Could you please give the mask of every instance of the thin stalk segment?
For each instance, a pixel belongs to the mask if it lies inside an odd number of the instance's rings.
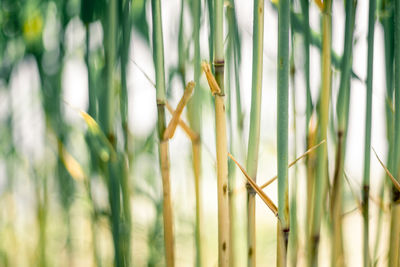
[[[366,105],[365,139],[364,162],[363,182],[362,191],[362,211],[364,227],[363,232],[363,261],[364,267],[370,266],[369,239],[369,199],[370,179],[371,137],[372,115],[372,104],[373,82],[373,64],[374,34],[375,18],[376,0],[370,0],[369,3],[368,28],[368,35],[367,39],[368,43],[367,62],[367,77],[366,86],[367,88]]]
[[[219,266],[224,267],[229,266],[229,253],[230,249],[229,236],[230,232],[229,209],[228,178],[228,160],[226,122],[225,106],[224,73],[224,37],[223,24],[224,20],[223,13],[223,0],[214,0],[214,7],[215,16],[214,25],[214,65],[216,81],[219,87],[220,91],[215,94],[215,102],[216,144],[217,166],[217,183],[218,205],[218,258]]]
[[[172,204],[170,187],[169,166],[169,160],[168,139],[164,139],[164,133],[166,128],[165,113],[166,98],[165,93],[165,81],[164,58],[163,33],[162,28],[161,5],[160,0],[151,0],[152,12],[153,34],[153,54],[156,76],[156,96],[158,116],[158,134],[160,142],[159,145],[159,155],[160,165],[163,187],[163,209],[164,231],[164,239],[166,258],[166,265],[169,267],[173,267],[175,263],[174,250],[174,234],[173,223]]]
[[[263,63],[264,18],[264,0],[254,0],[253,17],[253,50],[252,83],[252,93],[250,119],[250,128],[248,145],[247,164],[247,170],[250,177],[256,182],[258,161],[260,128],[261,106]],[[248,213],[247,222],[248,226],[247,230],[248,246],[248,266],[256,266],[256,238],[255,199],[255,195],[256,193],[247,181],[246,185],[247,191],[247,209]]]
[[[327,0],[324,4],[322,19],[322,79],[321,77],[322,84],[320,96],[320,100],[318,114],[319,123],[318,124],[318,141],[326,140],[327,134],[329,115],[329,107],[331,87],[331,16],[332,3],[331,0]],[[327,148],[326,144],[319,147],[317,153],[317,168],[313,192],[313,211],[311,225],[308,248],[308,266],[317,266],[318,258],[318,248],[320,236],[320,225],[324,200],[325,184],[327,180]]]
[[[287,249],[289,230],[289,212],[288,189],[288,147],[289,103],[289,32],[290,4],[289,0],[280,0],[278,7],[278,57],[277,66],[278,70],[277,87],[277,157],[278,183],[278,216],[280,219],[278,222],[278,231],[277,262],[277,266],[287,266]]]

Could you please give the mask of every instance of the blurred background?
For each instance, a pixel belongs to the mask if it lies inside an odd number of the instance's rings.
[[[1,0],[0,6],[0,266],[113,266],[114,259],[113,229],[117,223],[128,238],[124,241],[133,266],[161,266],[165,265],[162,216],[162,184],[158,160],[157,113],[152,45],[151,5],[149,0],[122,1],[118,6],[118,32],[114,34],[116,50],[113,85],[116,89],[115,114],[115,145],[120,165],[116,172],[124,172],[120,222],[113,222],[112,185],[105,175],[107,167],[103,162],[116,153],[101,130],[107,99],[105,95],[105,77],[109,63],[106,58],[109,37],[107,16],[109,1],[69,0]],[[367,53],[368,1],[358,1],[354,31],[353,70],[359,79],[352,79],[345,171],[349,181],[344,184],[344,227],[345,253],[349,266],[360,266],[362,258],[362,218],[356,202],[361,196],[363,165]],[[248,1],[234,1],[241,61],[234,73],[226,76],[229,150],[244,166],[247,150],[251,93],[253,4]],[[196,204],[190,140],[180,127],[170,142],[170,171],[177,266],[193,266],[196,260],[195,223]],[[201,97],[201,194],[202,256],[203,266],[217,266],[217,204],[214,102],[203,74],[196,89]],[[261,131],[257,183],[262,184],[276,175],[276,96],[278,19],[275,4],[266,0],[265,5]],[[180,55],[184,50],[186,82],[193,79],[194,46],[191,1],[170,0],[162,2],[162,23],[164,34],[165,70],[168,102],[175,108],[183,92],[180,69]],[[302,34],[294,34],[291,45],[296,71],[294,82],[290,82],[290,91],[294,90],[296,113],[290,103],[289,162],[305,152],[305,119],[306,97]],[[382,160],[386,162],[387,146],[385,111],[386,94],[383,28],[377,20],[375,32],[375,53],[373,95],[372,145]],[[235,218],[232,224],[236,233],[233,249],[236,266],[246,266],[245,179],[230,161],[229,171],[234,181],[231,194],[235,203]],[[269,266],[276,261],[276,218],[257,196],[257,266]],[[378,265],[384,264],[390,218],[387,212],[383,212],[380,241],[376,239],[379,207],[371,203],[371,244],[377,244],[377,255],[383,255]],[[344,1],[334,0],[332,16],[332,46],[337,55],[342,55],[345,29]],[[306,204],[305,165],[300,161],[289,173],[289,181],[298,180],[297,204],[299,225],[304,225]],[[210,27],[208,6],[201,0],[200,31],[200,59],[210,61],[209,41]],[[313,102],[317,101],[321,81],[320,48],[311,46],[311,89]],[[371,161],[371,196],[379,200],[380,190],[385,178],[383,169],[373,155]],[[310,24],[316,35],[320,33],[320,11],[314,2],[310,2]],[[328,137],[328,169],[333,172],[335,150]],[[322,234],[320,257],[323,262],[329,253],[327,236]],[[333,65],[332,95],[337,96],[340,76]],[[277,186],[275,182],[264,191],[277,203]],[[304,264],[304,246],[300,245],[298,260],[299,267]],[[291,10],[300,14],[300,4],[294,1]],[[304,232],[299,231],[299,244],[305,244]],[[225,3],[224,13],[232,7],[231,0]],[[330,231],[322,223],[322,233]],[[182,119],[188,121],[185,110]],[[229,25],[225,20],[225,33]],[[168,112],[167,123],[172,118]]]

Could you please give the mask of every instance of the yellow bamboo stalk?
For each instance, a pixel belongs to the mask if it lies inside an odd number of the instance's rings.
[[[217,169],[218,206],[218,218],[219,240],[219,266],[224,267],[229,265],[229,234],[230,230],[229,213],[228,179],[227,148],[225,107],[223,95],[215,94],[216,138]]]
[[[168,140],[160,140],[160,161],[162,177],[163,187],[163,206],[164,228],[165,242],[166,258],[167,266],[174,266],[174,237],[173,224],[172,205],[170,183],[170,176],[169,171],[170,167],[168,151]]]

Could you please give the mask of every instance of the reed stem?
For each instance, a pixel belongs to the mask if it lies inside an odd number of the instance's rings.
[[[317,142],[319,141],[326,140],[327,134],[329,115],[329,103],[331,88],[331,17],[332,1],[328,0],[324,2],[324,7],[322,17],[322,67],[321,78],[322,84],[318,114],[318,125]],[[326,144],[319,147],[317,151],[317,161],[316,174],[313,192],[313,210],[310,233],[309,240],[308,239],[309,244],[307,249],[308,253],[308,266],[317,266],[318,260],[318,248],[320,236],[320,225],[324,200],[325,184],[327,180],[327,147]]]
[[[214,0],[214,12],[215,16],[214,25],[214,61],[215,77],[220,90],[220,92],[215,93],[215,112],[216,134],[217,173],[218,214],[218,261],[220,267],[225,267],[229,266],[229,253],[230,249],[229,236],[230,232],[229,209],[228,179],[227,142],[225,105],[224,74],[224,51],[223,10],[223,0]]]
[[[289,112],[288,108],[289,96],[288,98],[289,90],[289,32],[290,4],[289,0],[280,0],[278,7],[278,56],[277,67],[278,71],[277,84],[277,159],[278,181],[278,216],[280,219],[278,222],[278,231],[277,262],[277,266],[287,266],[287,249],[289,230],[289,212],[288,189],[288,136]]]
[[[398,180],[399,173],[400,149],[400,50],[398,48],[400,44],[400,0],[395,0],[394,19],[394,60],[395,104],[394,122],[395,120],[394,136],[393,168],[391,171]],[[391,229],[390,239],[389,258],[389,266],[398,266],[400,262],[399,260],[400,236],[400,227],[399,223],[400,215],[400,192],[392,185],[392,206]]]
[[[152,10],[153,34],[153,55],[156,77],[156,97],[158,117],[158,134],[160,143],[159,146],[159,155],[160,165],[163,187],[163,207],[164,239],[166,258],[166,266],[171,267],[175,266],[174,253],[174,235],[173,224],[172,205],[170,184],[168,139],[164,139],[164,133],[166,128],[165,111],[166,98],[165,91],[165,81],[164,58],[163,32],[162,28],[161,5],[160,0],[151,0]]]
[[[337,100],[337,115],[338,119],[336,159],[331,202],[332,234],[332,266],[340,266],[344,265],[344,258],[342,228],[342,220],[343,206],[342,202],[343,196],[343,178],[346,146],[348,118],[349,114],[350,84],[352,61],[353,31],[354,27],[356,0],[348,0],[345,5],[346,20],[345,25],[345,31],[344,50],[342,60],[341,73],[338,97]]]
[[[254,0],[253,17],[253,55],[252,78],[252,92],[250,118],[250,127],[248,144],[247,163],[247,170],[250,177],[256,182],[258,161],[260,128],[261,106],[262,83],[263,69],[264,25],[264,0]],[[248,182],[246,183],[247,193],[247,207],[248,215],[247,219],[248,257],[248,266],[256,266],[256,231],[255,208],[255,192]]]
[[[369,3],[368,28],[368,35],[367,39],[368,41],[367,64],[367,76],[366,85],[367,89],[366,104],[366,112],[365,135],[364,164],[362,195],[362,210],[364,227],[363,236],[363,261],[364,267],[370,266],[369,239],[369,200],[370,178],[370,163],[371,137],[372,115],[372,103],[373,81],[373,64],[374,34],[375,18],[376,0],[370,0]]]
[[[201,72],[200,59],[200,23],[201,1],[192,1],[193,23],[194,54],[194,79],[195,85],[194,94],[188,105],[188,115],[190,126],[197,133],[197,138],[192,141],[192,153],[193,157],[192,160],[194,176],[196,204],[196,223],[195,227],[196,257],[196,267],[202,266],[202,231],[201,222],[202,207],[201,203],[202,199],[201,192],[201,139],[200,135],[201,129],[201,121],[202,117],[201,112],[201,99],[200,76]]]

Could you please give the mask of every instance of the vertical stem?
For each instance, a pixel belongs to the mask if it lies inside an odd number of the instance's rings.
[[[294,167],[292,181],[290,189],[291,192],[290,197],[290,226],[289,241],[291,249],[291,254],[290,258],[293,266],[297,266],[298,250],[298,234],[297,211],[297,190],[298,185],[297,180],[297,173],[298,169],[296,164]],[[293,119],[292,117],[293,127],[293,158],[295,159],[297,156],[297,139],[296,116],[296,93],[295,82],[296,68],[294,60],[294,33],[292,25],[291,28],[291,39],[292,47],[290,61],[290,75],[292,90],[292,111]],[[291,5],[293,5],[293,1],[291,1]]]
[[[311,37],[309,21],[309,0],[300,0],[301,8],[303,15],[303,32],[304,48],[304,69],[306,85],[306,119],[305,123],[306,135],[306,141],[305,139],[307,149],[314,145],[315,139],[315,134],[309,132],[313,130],[309,128],[311,127],[310,123],[311,117],[313,111],[313,107],[311,95],[310,74],[310,39]],[[312,193],[313,189],[314,177],[314,163],[315,153],[306,158],[307,178],[307,199],[305,223],[306,227],[306,235],[308,238],[309,232],[309,227],[311,220]],[[294,22],[291,22],[292,28],[293,30],[296,26]]]
[[[363,184],[362,191],[362,211],[364,227],[363,236],[364,234],[363,251],[363,259],[364,267],[370,266],[369,245],[369,206],[370,172],[370,161],[371,139],[372,111],[372,103],[373,81],[373,60],[374,38],[375,13],[376,5],[376,0],[370,0],[369,3],[368,28],[368,42],[367,65],[367,77],[366,86],[367,88],[366,105],[365,139],[364,162]]]
[[[226,119],[224,99],[225,98],[224,81],[224,65],[223,20],[223,0],[214,0],[214,10],[215,14],[214,29],[215,36],[214,41],[214,64],[216,80],[221,90],[221,92],[215,95],[216,136],[217,171],[217,176],[218,212],[218,246],[219,266],[229,266],[229,253],[230,249],[229,238],[230,229],[229,214],[228,178],[227,144],[226,123]]]
[[[209,35],[209,57],[210,63],[214,58],[214,49],[215,27],[215,15],[214,11],[213,0],[207,0],[208,13],[209,17],[210,30]],[[214,70],[213,67],[212,70]]]
[[[342,230],[342,209],[343,179],[345,156],[346,146],[347,128],[349,112],[350,86],[350,82],[352,62],[353,31],[354,27],[355,16],[356,0],[348,0],[345,5],[346,20],[345,25],[345,31],[344,50],[342,60],[339,90],[337,101],[337,114],[338,120],[337,139],[338,143],[337,145],[336,160],[331,201],[332,234],[332,266],[340,266],[344,265],[344,258]]]
[[[104,128],[108,138],[114,139],[113,135],[114,111],[115,98],[114,81],[114,71],[116,59],[116,44],[117,16],[117,0],[110,0],[108,8],[107,34],[106,49],[106,63],[107,86],[106,109],[106,114]],[[110,143],[114,143],[112,139]]]
[[[393,98],[393,84],[394,44],[394,14],[393,1],[380,1],[380,11],[386,15],[380,18],[384,33],[385,57],[385,67],[386,89],[385,109],[386,117],[386,127],[388,148],[387,161],[387,165],[390,172],[393,173],[394,136],[394,129]],[[378,250],[380,237],[380,230],[383,223],[383,211],[380,209],[377,222],[378,226],[376,236],[376,241],[374,251],[374,259],[376,258]],[[380,198],[383,199],[385,194],[387,183],[383,182],[380,191]]]
[[[168,140],[163,139],[163,135],[166,127],[165,116],[165,105],[166,101],[165,90],[164,55],[163,38],[162,26],[161,7],[160,0],[151,0],[152,11],[153,33],[153,56],[156,73],[156,96],[158,116],[158,135],[160,140],[159,151],[160,166],[163,185],[163,202],[164,238],[166,257],[166,265],[170,267],[174,266],[174,244],[173,223],[172,210],[170,186],[169,167],[169,161]]]
[[[309,0],[301,0],[300,2],[303,15],[303,24],[304,30],[303,28],[304,44],[304,68],[306,84],[306,120],[305,124],[306,130],[306,139],[307,149],[310,147],[308,143],[309,128],[309,124],[311,117],[313,107],[312,104],[311,92],[310,79],[310,36],[309,13]]]
[[[325,140],[326,141],[329,115],[329,102],[331,87],[331,4],[331,0],[327,0],[324,4],[322,28],[322,77],[322,86],[320,95],[319,112],[319,123],[318,142]],[[313,196],[314,200],[312,219],[311,224],[309,245],[308,252],[308,266],[317,266],[318,256],[318,247],[320,235],[320,223],[322,216],[322,210],[324,201],[325,183],[327,179],[327,149],[326,144],[319,147],[317,153],[317,172],[316,176]]]
[[[278,217],[279,215],[278,227],[277,266],[286,266],[287,262],[286,258],[289,229],[289,219],[288,186],[288,116],[288,110],[289,68],[289,31],[290,5],[289,0],[280,0],[278,8],[278,57],[277,66],[278,70],[277,99],[277,145],[278,193]]]
[[[250,128],[248,145],[247,164],[247,170],[250,177],[256,182],[258,161],[260,128],[261,106],[262,78],[263,70],[263,51],[264,29],[264,0],[254,0],[253,17],[253,44],[252,89],[250,120]],[[248,266],[256,266],[256,235],[255,230],[256,226],[255,213],[255,192],[248,182],[246,185],[247,191],[247,205],[248,215],[247,219],[248,227]]]
[[[130,201],[131,193],[129,179],[129,174],[131,158],[129,147],[128,111],[127,65],[129,57],[131,30],[131,1],[125,0],[121,3],[122,12],[123,16],[122,21],[122,31],[121,54],[121,83],[120,103],[121,123],[124,139],[124,154],[121,158],[120,163],[121,173],[122,202],[123,208],[123,222],[122,226],[123,248],[123,253],[125,261],[125,266],[131,266],[131,206]]]
[[[393,170],[392,170],[397,178],[399,174],[399,170],[400,148],[400,50],[396,49],[400,44],[400,0],[395,0],[394,22],[394,58],[395,96],[395,118],[394,141],[393,166]],[[398,266],[399,262],[400,232],[399,217],[400,219],[400,207],[399,203],[400,197],[400,192],[392,186],[392,207],[391,230],[390,240],[389,259],[389,266]]]
[[[202,265],[202,241],[201,237],[202,233],[201,226],[201,157],[201,141],[200,137],[201,127],[201,101],[200,76],[201,72],[200,65],[200,23],[201,1],[192,1],[193,23],[194,54],[194,79],[196,86],[193,97],[191,99],[188,104],[188,115],[190,126],[198,135],[198,139],[192,141],[192,154],[193,156],[192,160],[194,175],[195,188],[196,206],[196,223],[195,227],[196,257],[196,266],[198,267]]]
[[[88,80],[89,102],[88,113],[91,117],[96,118],[96,95],[95,88],[93,85],[92,69],[90,63],[90,29],[88,21],[85,26],[86,26],[86,42],[85,61],[87,68],[88,76]],[[97,237],[96,212],[94,204],[91,193],[91,176],[86,181],[86,185],[88,196],[92,205],[93,210],[90,217],[91,221],[92,242],[93,250],[93,260],[97,266],[101,267],[100,256],[98,250]],[[89,146],[90,152],[90,159],[93,163],[94,159],[92,149],[93,149],[90,142],[89,138],[87,137],[87,141]]]
[[[104,101],[105,114],[103,124],[104,130],[111,145],[116,149],[116,140],[114,128],[115,110],[115,89],[114,85],[115,77],[115,69],[117,58],[116,59],[117,36],[117,0],[110,0],[108,5],[107,28],[106,34],[107,38],[105,46],[106,66],[106,91]],[[124,265],[125,260],[122,248],[123,238],[120,231],[121,229],[121,205],[120,200],[121,192],[120,181],[119,160],[118,156],[112,156],[107,165],[104,166],[105,174],[107,178],[109,195],[109,200],[111,211],[111,224],[114,247],[114,260],[117,267]]]

